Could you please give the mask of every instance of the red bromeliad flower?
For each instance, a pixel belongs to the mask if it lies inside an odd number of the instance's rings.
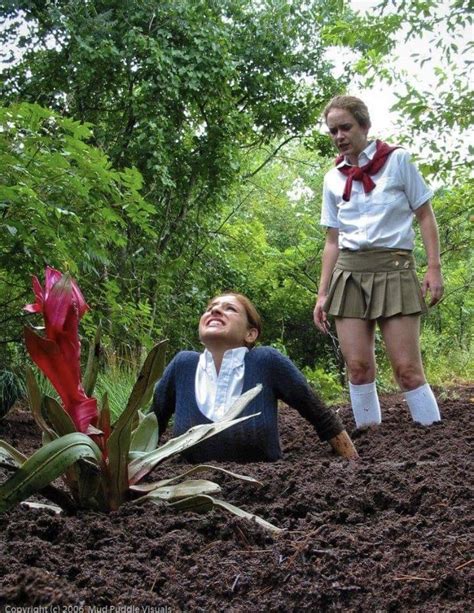
[[[43,313],[46,335],[45,337],[39,335],[29,328],[25,328],[25,337],[26,345],[32,359],[50,381],[60,396],[66,411],[72,419],[78,431],[86,433],[90,425],[95,425],[98,417],[97,402],[95,398],[91,398],[86,395],[81,382],[80,361],[80,342],[78,332],[79,321],[89,308],[84,299],[77,285],[68,273],[64,274],[48,266],[45,272],[45,289],[34,276],[32,283],[36,299],[36,303],[24,306],[26,311]]]

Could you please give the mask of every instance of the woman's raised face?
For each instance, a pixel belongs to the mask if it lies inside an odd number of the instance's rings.
[[[348,110],[336,108],[332,108],[327,115],[326,121],[329,131],[332,140],[341,155],[346,156],[352,164],[357,165],[359,155],[366,147],[368,143],[367,135],[369,127],[362,127]]]
[[[226,350],[253,344],[259,334],[256,328],[250,327],[245,309],[238,299],[232,295],[222,295],[213,299],[200,319],[199,326],[199,337],[202,343],[208,348],[214,347]]]

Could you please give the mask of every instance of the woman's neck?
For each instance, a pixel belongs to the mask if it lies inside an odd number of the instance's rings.
[[[223,361],[224,355],[227,351],[244,347],[243,345],[238,347],[231,347],[223,346],[219,345],[215,346],[206,345],[205,347],[209,352],[212,356],[217,374],[219,374],[220,369]]]
[[[211,354],[213,359],[217,375],[218,374],[219,374],[223,359],[226,349],[224,348],[218,348],[212,349],[208,348],[208,350]]]

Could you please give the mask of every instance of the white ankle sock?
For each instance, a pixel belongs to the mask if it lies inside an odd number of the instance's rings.
[[[352,409],[357,429],[358,428],[381,423],[381,413],[379,401],[377,393],[375,382],[359,385],[355,385],[349,382],[349,387]]]
[[[423,425],[430,425],[435,422],[441,420],[441,418],[437,402],[429,384],[426,383],[416,389],[404,392],[404,396],[407,402],[413,421],[417,422]]]

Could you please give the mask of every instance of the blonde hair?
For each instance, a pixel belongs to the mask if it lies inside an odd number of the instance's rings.
[[[335,97],[328,103],[324,109],[323,114],[325,121],[327,121],[327,117],[330,111],[336,108],[346,110],[351,113],[361,127],[368,128],[372,127],[368,109],[365,103],[360,99],[354,96],[339,95]]]

